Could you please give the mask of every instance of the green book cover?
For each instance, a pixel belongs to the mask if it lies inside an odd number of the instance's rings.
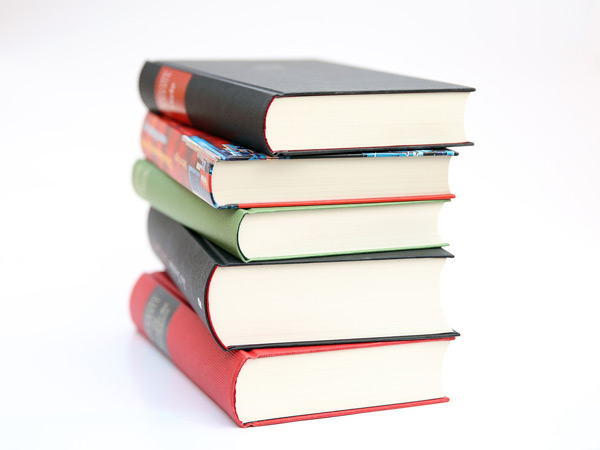
[[[263,260],[271,260],[329,255],[333,253],[324,253],[296,255],[289,255],[267,258],[247,258],[240,249],[238,237],[241,222],[246,215],[289,211],[368,207],[382,205],[382,203],[285,207],[278,207],[243,209],[216,209],[171,178],[150,162],[143,160],[138,160],[134,166],[132,176],[133,185],[136,192],[156,209],[187,227],[197,232],[244,262]],[[380,248],[345,253],[363,253],[377,251],[387,251],[446,246],[446,242],[437,245],[417,246],[398,248]],[[391,202],[386,204],[409,203],[426,203],[424,202]]]
[[[240,223],[247,211],[242,209],[216,209],[176,182],[151,163],[144,160],[138,160],[134,166],[132,176],[133,186],[138,195],[148,201],[156,209],[187,227],[196,231],[243,261],[247,261],[239,248],[237,236]]]

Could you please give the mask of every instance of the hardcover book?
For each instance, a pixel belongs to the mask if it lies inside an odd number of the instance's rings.
[[[429,340],[301,347],[224,352],[215,342],[198,317],[183,300],[179,292],[164,273],[143,274],[133,289],[130,305],[131,315],[138,330],[212,399],[241,427],[257,426],[446,402],[448,398],[442,394],[442,365],[444,352],[452,338]]]
[[[411,340],[457,336],[444,317],[440,295],[440,274],[445,261],[452,255],[441,248],[354,254],[273,261],[259,261],[244,263],[201,236],[152,208],[148,218],[148,233],[153,250],[166,267],[168,273],[219,344],[225,349],[241,349],[383,341]]]
[[[135,190],[143,198],[149,201],[154,208],[203,236],[243,261],[271,260],[340,254],[438,247],[447,245],[440,237],[437,227],[438,217],[444,201],[386,203],[243,209],[215,209],[176,182],[149,162],[140,160],[134,166],[132,179]]]
[[[344,153],[366,148],[424,148],[469,145],[464,133],[464,108],[469,93],[473,88],[452,84],[386,73],[314,60],[281,60],[277,61],[168,61],[146,62],[140,75],[139,86],[142,99],[150,110],[173,118],[266,154],[321,153],[325,152]]]
[[[143,151],[146,158],[179,183],[211,205],[217,208],[244,208],[330,204],[368,203],[444,199],[453,198],[448,186],[448,169],[451,157],[458,154],[448,149],[381,152],[365,152],[340,156],[324,155],[309,157],[269,157],[192,128],[183,126],[172,120],[149,113],[145,119],[141,138]]]

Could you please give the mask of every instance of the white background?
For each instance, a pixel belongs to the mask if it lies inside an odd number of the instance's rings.
[[[600,449],[600,400],[599,183],[600,153],[600,3],[591,1],[420,2],[232,1],[47,2],[2,2],[0,14],[0,191],[1,205],[0,448],[188,448],[372,448],[378,445],[408,448],[527,448]],[[447,404],[242,430],[136,332],[128,316],[128,295],[140,272],[161,269],[144,235],[147,205],[133,194],[129,177],[132,164],[141,154],[138,138],[145,109],[138,97],[137,76],[144,59],[290,58],[313,57],[474,86],[467,110],[467,134],[476,147],[463,149],[451,166],[451,187],[458,198],[445,208],[441,231],[457,257],[446,265],[442,289],[449,323],[463,334],[451,347],[445,359],[445,391],[452,401]]]

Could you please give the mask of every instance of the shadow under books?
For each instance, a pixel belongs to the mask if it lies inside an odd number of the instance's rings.
[[[127,342],[128,367],[138,389],[138,394],[149,409],[184,416],[186,420],[196,421],[200,425],[207,425],[214,427],[238,428],[224,412],[180,371],[158,350],[153,346],[138,332],[132,331]]]

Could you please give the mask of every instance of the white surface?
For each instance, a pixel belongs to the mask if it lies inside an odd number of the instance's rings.
[[[591,1],[551,2],[371,2],[366,3],[307,1],[298,4],[275,2],[4,2],[0,15],[2,163],[0,167],[2,305],[0,395],[0,447],[5,448],[165,448],[325,448],[365,448],[383,444],[415,448],[529,448],[600,449],[600,392],[598,259],[600,254],[599,221],[600,109],[600,4]],[[477,146],[463,150],[451,166],[451,186],[458,199],[444,209],[442,231],[457,258],[446,265],[442,289],[448,320],[463,336],[450,346],[445,363],[444,391],[451,399],[449,404],[242,430],[135,332],[127,312],[128,295],[139,272],[161,268],[145,237],[146,204],[135,197],[129,178],[133,161],[141,155],[138,139],[144,112],[135,84],[144,58],[313,57],[475,86],[467,107],[467,135]]]

